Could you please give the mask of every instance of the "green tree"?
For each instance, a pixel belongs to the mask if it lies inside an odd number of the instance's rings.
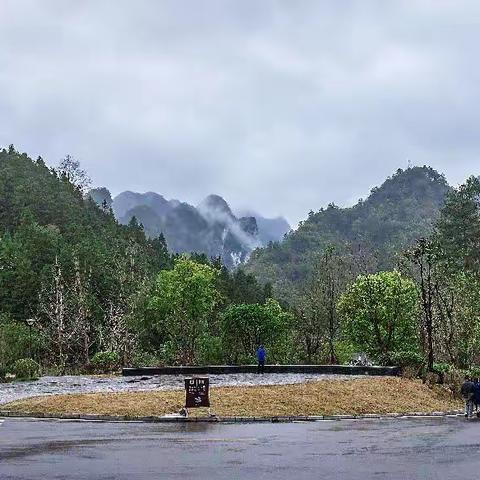
[[[69,155],[66,155],[64,159],[62,159],[58,168],[57,171],[60,177],[63,178],[71,184],[78,188],[82,193],[86,193],[91,183],[91,180],[86,171],[80,167],[80,162]]]
[[[344,334],[355,346],[372,356],[378,361],[391,362],[393,352],[400,351],[410,351],[418,349],[418,334],[416,326],[417,302],[417,294],[416,287],[413,281],[404,277],[397,271],[387,271],[360,277],[344,292],[339,301],[339,309],[344,321]]]
[[[462,185],[448,195],[437,224],[438,240],[444,255],[444,262],[449,269],[457,271],[465,268],[480,275],[480,179],[472,176]]]
[[[168,251],[168,247],[163,233],[160,233],[159,236],[149,241],[153,250],[158,263],[158,268],[161,269],[172,268],[173,264],[172,263],[172,258]]]
[[[346,255],[341,255],[340,251],[333,246],[328,246],[319,257],[312,275],[296,304],[297,318],[297,338],[305,352],[306,360],[310,363],[324,346],[328,352],[328,360],[330,364],[336,364],[338,359],[335,350],[335,343],[338,339],[339,333],[339,321],[337,309],[338,298],[343,290],[349,277],[350,266]]]
[[[283,310],[277,301],[270,299],[264,304],[231,304],[223,314],[223,336],[226,355],[230,361],[237,363],[253,357],[258,346],[263,343],[269,353],[269,358],[277,361],[276,355],[281,356],[283,352],[279,351],[285,342],[285,336],[290,330],[292,322],[292,316]]]
[[[169,268],[170,264],[164,240],[148,240],[138,224],[130,227],[118,224],[110,211],[99,207],[83,194],[87,178],[77,162],[70,158],[57,170],[51,170],[40,160],[34,161],[12,148],[0,151],[0,314],[12,322],[21,322],[30,317],[38,318],[38,335],[42,337],[44,348],[35,350],[44,366],[56,366],[63,370],[82,367],[98,350],[115,349],[123,362],[129,357],[137,337],[128,323],[132,308],[132,298],[155,278],[161,268]],[[18,358],[27,357],[28,349]]]
[[[5,316],[0,315],[0,368],[7,367],[16,361],[31,354],[36,358],[43,347],[38,333],[35,329],[30,336],[30,330],[25,323],[12,320]]]
[[[435,354],[434,347],[434,337],[436,325],[436,307],[441,299],[442,285],[442,280],[441,267],[439,257],[439,247],[435,240],[422,238],[418,240],[414,246],[405,252],[405,257],[413,267],[413,277],[416,279],[418,286],[419,299],[421,307],[420,323],[421,343],[427,359],[427,367],[429,371],[433,371]]]
[[[465,270],[461,270],[447,277],[438,286],[435,298],[435,304],[437,320],[435,340],[436,354],[441,360],[447,361],[461,368],[468,368],[475,364],[480,363],[480,280],[477,275]]]
[[[467,368],[478,359],[478,318],[480,290],[480,179],[471,176],[464,184],[450,191],[440,214],[434,234],[426,239],[421,239],[404,254],[408,262],[408,271],[418,284],[419,297],[422,315],[420,315],[421,338],[429,369],[432,369],[434,360],[448,361],[462,368]]]
[[[161,271],[158,275],[155,288],[149,302],[149,307],[153,312],[157,320],[158,330],[163,331],[170,348],[174,352],[175,360],[185,364],[195,363],[197,342],[200,337],[208,331],[210,317],[220,299],[219,294],[215,287],[215,283],[218,271],[207,265],[201,265],[183,256],[176,259],[172,270]]]
[[[58,232],[53,226],[41,226],[33,220],[31,213],[27,211],[23,216],[21,223],[13,235],[7,234],[0,240],[0,308],[17,320],[23,320],[35,314],[38,302],[38,295],[45,266],[53,262],[59,245],[59,237]]]

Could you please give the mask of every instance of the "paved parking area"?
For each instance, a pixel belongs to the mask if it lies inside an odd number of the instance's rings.
[[[480,422],[447,417],[438,418],[385,419],[325,421],[310,423],[276,424],[165,424],[116,423],[57,421],[38,421],[23,419],[5,419],[0,426],[0,479],[6,480],[58,478],[65,479],[194,479],[319,479],[458,479],[472,478],[480,466]]]

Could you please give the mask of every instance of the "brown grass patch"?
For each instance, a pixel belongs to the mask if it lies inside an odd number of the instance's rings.
[[[461,408],[462,404],[447,391],[440,387],[431,388],[416,380],[394,377],[372,377],[363,379],[349,380],[327,380],[288,385],[212,388],[210,394],[212,411],[220,416],[271,416],[392,413],[424,412],[445,411]],[[59,395],[38,397],[14,402],[1,406],[2,410],[36,413],[89,414],[141,416],[162,415],[179,411],[184,401],[184,391],[160,391],[154,392],[104,393]],[[192,415],[205,415],[204,409],[191,410]]]

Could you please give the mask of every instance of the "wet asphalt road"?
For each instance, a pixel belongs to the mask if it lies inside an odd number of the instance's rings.
[[[472,421],[468,422],[461,418],[416,418],[387,420],[327,421],[311,423],[277,424],[177,424],[104,423],[58,421],[0,420],[0,479],[102,479],[138,480],[147,479],[275,479],[280,480],[321,479],[466,479],[476,477],[480,467],[480,422]]]

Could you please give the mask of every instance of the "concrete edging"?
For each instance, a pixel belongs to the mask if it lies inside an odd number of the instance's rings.
[[[399,413],[375,414],[345,415],[296,416],[270,416],[220,417],[191,417],[187,418],[181,417],[148,416],[132,417],[127,416],[84,414],[44,414],[24,412],[4,411],[0,411],[0,417],[9,418],[57,419],[66,420],[98,421],[105,422],[132,422],[155,423],[280,423],[303,422],[311,422],[327,420],[347,420],[407,418],[418,417],[435,417],[458,416],[464,415],[462,410],[456,410],[444,412],[421,412]]]

